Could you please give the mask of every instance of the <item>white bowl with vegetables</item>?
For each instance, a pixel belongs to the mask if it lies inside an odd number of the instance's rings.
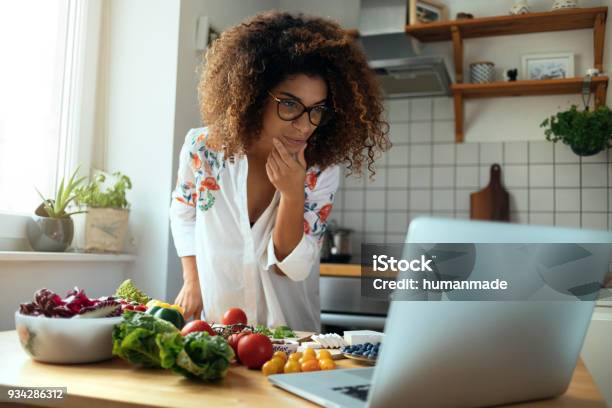
[[[121,321],[121,304],[114,298],[110,297],[91,299],[86,296],[83,291],[76,288],[64,299],[47,289],[42,289],[37,292],[32,303],[22,304],[19,311],[15,312],[15,326],[22,347],[33,359],[42,362],[67,364],[96,362],[112,358],[112,335],[113,327]]]

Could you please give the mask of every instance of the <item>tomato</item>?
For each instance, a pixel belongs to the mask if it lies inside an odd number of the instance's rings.
[[[222,319],[222,324],[227,325],[242,324],[247,325],[247,317],[245,313],[242,309],[238,308],[230,308],[224,315]]]
[[[272,362],[273,362],[279,366],[280,371],[282,371],[282,369],[285,363],[285,360],[281,359],[283,358],[273,356],[271,360],[268,360]]]
[[[298,360],[300,364],[301,364],[307,361],[312,360],[316,360],[316,357],[311,354],[305,354]]]
[[[283,351],[277,351],[273,353],[273,358],[279,358],[283,360],[283,364],[287,362],[288,357],[287,354]]]
[[[319,350],[317,359],[332,359],[332,356],[329,350],[324,349]]]
[[[316,358],[316,355],[315,350],[309,347],[305,349],[303,353],[303,357],[310,356]]]
[[[336,366],[335,362],[331,359],[324,358],[319,360],[319,365],[321,370],[332,370],[336,368]]]
[[[238,357],[238,344],[241,338],[242,338],[252,333],[249,331],[243,331],[243,332],[231,334],[227,339],[228,343],[232,348],[238,361],[240,361]]]
[[[312,371],[316,371],[320,370],[319,363],[316,359],[308,359],[310,360],[304,361],[301,365],[301,370],[304,372]]]
[[[186,324],[181,331],[181,335],[185,336],[192,332],[198,332],[203,331],[208,332],[211,336],[215,336],[217,334],[206,321],[202,320],[195,320]]]
[[[294,361],[300,361],[298,360],[302,358],[302,353],[300,352],[295,352],[289,355],[288,359]]]
[[[284,373],[297,373],[301,371],[300,366],[300,364],[295,360],[289,360],[284,366]]]
[[[241,362],[249,368],[258,369],[273,356],[273,346],[271,340],[265,335],[257,333],[258,334],[250,334],[241,338],[238,344],[238,355]]]
[[[265,363],[264,363],[261,369],[263,374],[266,376],[274,374],[277,374],[282,372],[283,365],[279,364],[279,360],[275,359],[270,360]]]
[[[140,305],[134,307],[135,312],[136,311],[145,312],[147,309],[148,308],[144,305],[140,304]]]

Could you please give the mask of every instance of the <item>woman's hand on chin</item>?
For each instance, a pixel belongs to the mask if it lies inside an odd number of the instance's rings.
[[[304,199],[304,185],[307,166],[304,155],[306,144],[300,149],[294,157],[287,149],[282,142],[275,138],[273,151],[269,155],[266,164],[266,172],[271,182],[284,198],[299,201]]]

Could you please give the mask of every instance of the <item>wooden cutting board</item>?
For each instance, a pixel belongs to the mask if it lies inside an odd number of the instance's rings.
[[[506,221],[510,221],[509,198],[509,194],[504,188],[501,182],[501,166],[498,164],[493,164],[490,169],[490,180],[488,185],[483,189],[470,195],[470,218],[480,220]]]

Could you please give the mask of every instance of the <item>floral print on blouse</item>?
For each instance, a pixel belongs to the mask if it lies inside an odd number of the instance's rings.
[[[220,189],[219,182],[222,172],[226,165],[222,152],[215,152],[206,146],[206,132],[202,132],[193,134],[191,142],[192,147],[189,153],[191,168],[195,175],[195,184],[189,181],[182,182],[177,178],[177,189],[181,194],[176,196],[176,200],[188,206],[196,207],[202,211],[208,211],[215,203],[215,196],[214,192]],[[318,243],[321,243],[327,226],[327,220],[331,212],[336,192],[329,193],[325,200],[313,200],[311,197],[317,186],[318,179],[322,172],[318,167],[314,166],[307,170],[305,180],[304,233],[317,238]]]

